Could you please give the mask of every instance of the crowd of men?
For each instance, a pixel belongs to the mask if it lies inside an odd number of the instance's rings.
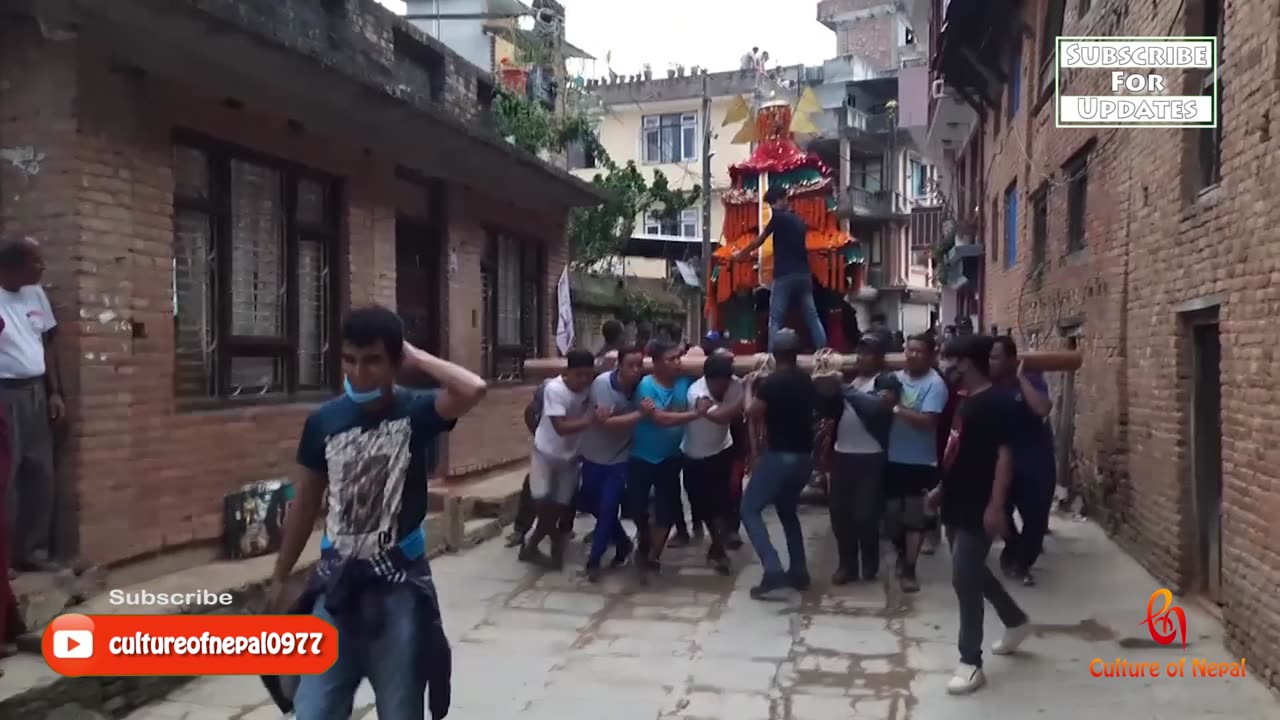
[[[1006,578],[1030,586],[1047,530],[1055,482],[1053,444],[1047,420],[1051,405],[1043,377],[1024,370],[1011,337],[977,335],[962,321],[940,348],[933,334],[916,335],[905,341],[903,370],[887,370],[884,357],[898,345],[881,326],[858,339],[856,368],[847,374],[831,368],[802,371],[797,365],[800,337],[785,328],[774,334],[769,360],[742,380],[734,376],[732,354],[714,347],[692,349],[703,356],[700,380],[686,378],[685,347],[667,334],[642,346],[622,346],[620,325],[605,326],[602,352],[570,351],[565,372],[545,383],[526,415],[533,438],[527,491],[509,545],[520,547],[520,559],[555,570],[563,568],[576,514],[589,513],[597,517],[582,575],[595,582],[601,577],[606,552],[613,547],[610,568],[631,564],[644,583],[660,570],[665,547],[690,544],[682,494],[688,497],[695,542],[706,528],[708,564],[724,575],[731,574],[729,549],[739,547],[738,526],[744,527],[764,571],[751,596],[764,601],[811,585],[797,503],[824,455],[830,455],[828,506],[839,559],[832,585],[874,581],[879,577],[882,539],[894,546],[894,575],[903,592],[919,592],[917,565],[921,555],[933,555],[945,531],[952,558],[952,578],[961,613],[960,665],[949,688],[955,693],[971,692],[983,684],[981,652],[984,598],[992,603],[1008,630],[992,651],[1009,654],[1027,637],[1027,618],[985,563],[993,542],[1004,540],[999,567]],[[763,520],[763,510],[774,507],[786,539],[789,561],[784,568]],[[634,543],[621,523],[630,519],[637,530]],[[835,425],[828,437],[814,428],[824,421]]]

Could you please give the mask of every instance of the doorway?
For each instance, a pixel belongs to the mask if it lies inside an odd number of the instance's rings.
[[[1193,527],[1196,588],[1216,604],[1222,605],[1222,506],[1223,496],[1220,357],[1221,349],[1217,308],[1187,314],[1190,345],[1190,407],[1188,412],[1190,441],[1190,470],[1194,523]]]
[[[435,355],[440,355],[441,343],[441,289],[442,251],[439,233],[429,224],[398,214],[396,224],[396,307],[404,325],[405,339],[414,345]],[[429,385],[432,381],[424,376],[402,379],[406,385],[415,386]]]

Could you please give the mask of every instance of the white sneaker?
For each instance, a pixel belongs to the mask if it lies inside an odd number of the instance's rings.
[[[1008,655],[1014,653],[1032,632],[1032,624],[1028,620],[1018,626],[1005,629],[1002,638],[992,644],[992,653],[998,655]]]
[[[960,663],[947,686],[947,692],[952,695],[964,695],[972,693],[977,690],[985,684],[985,677],[982,668],[964,663]]]

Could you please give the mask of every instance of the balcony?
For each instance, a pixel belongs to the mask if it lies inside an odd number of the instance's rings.
[[[909,212],[905,210],[900,197],[895,198],[896,194],[890,191],[875,191],[857,187],[851,187],[837,209],[837,214],[855,221],[887,221],[909,217]]]
[[[848,137],[871,137],[880,138],[890,133],[893,127],[892,117],[887,113],[870,114],[846,105],[843,109],[840,126],[842,134]]]

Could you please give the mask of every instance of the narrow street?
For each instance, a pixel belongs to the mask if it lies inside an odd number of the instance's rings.
[[[570,573],[544,574],[530,571],[496,540],[434,562],[454,654],[453,707],[448,717],[469,720],[516,717],[544,720],[609,716],[613,720],[719,719],[746,720],[933,720],[1118,717],[1168,720],[1215,717],[1255,720],[1280,718],[1278,700],[1254,678],[1091,678],[1090,660],[1166,663],[1184,657],[1228,662],[1219,624],[1195,606],[1186,604],[1188,645],[1156,646],[1143,625],[1148,597],[1159,585],[1090,523],[1057,517],[1037,588],[1011,588],[1039,628],[1015,657],[986,657],[989,686],[970,698],[947,697],[944,687],[955,665],[956,615],[945,553],[921,562],[922,592],[904,600],[881,584],[830,588],[826,582],[833,553],[825,511],[811,507],[804,516],[816,587],[788,604],[761,604],[748,598],[748,589],[759,577],[749,546],[738,552],[736,577],[724,580],[703,567],[699,548],[670,552],[662,578],[641,589],[628,571],[616,573],[594,588]],[[263,720],[280,717],[255,677],[199,679],[165,701],[129,715],[132,720]],[[367,684],[357,696],[355,718],[377,718]],[[987,645],[995,638],[999,622],[988,612]]]

